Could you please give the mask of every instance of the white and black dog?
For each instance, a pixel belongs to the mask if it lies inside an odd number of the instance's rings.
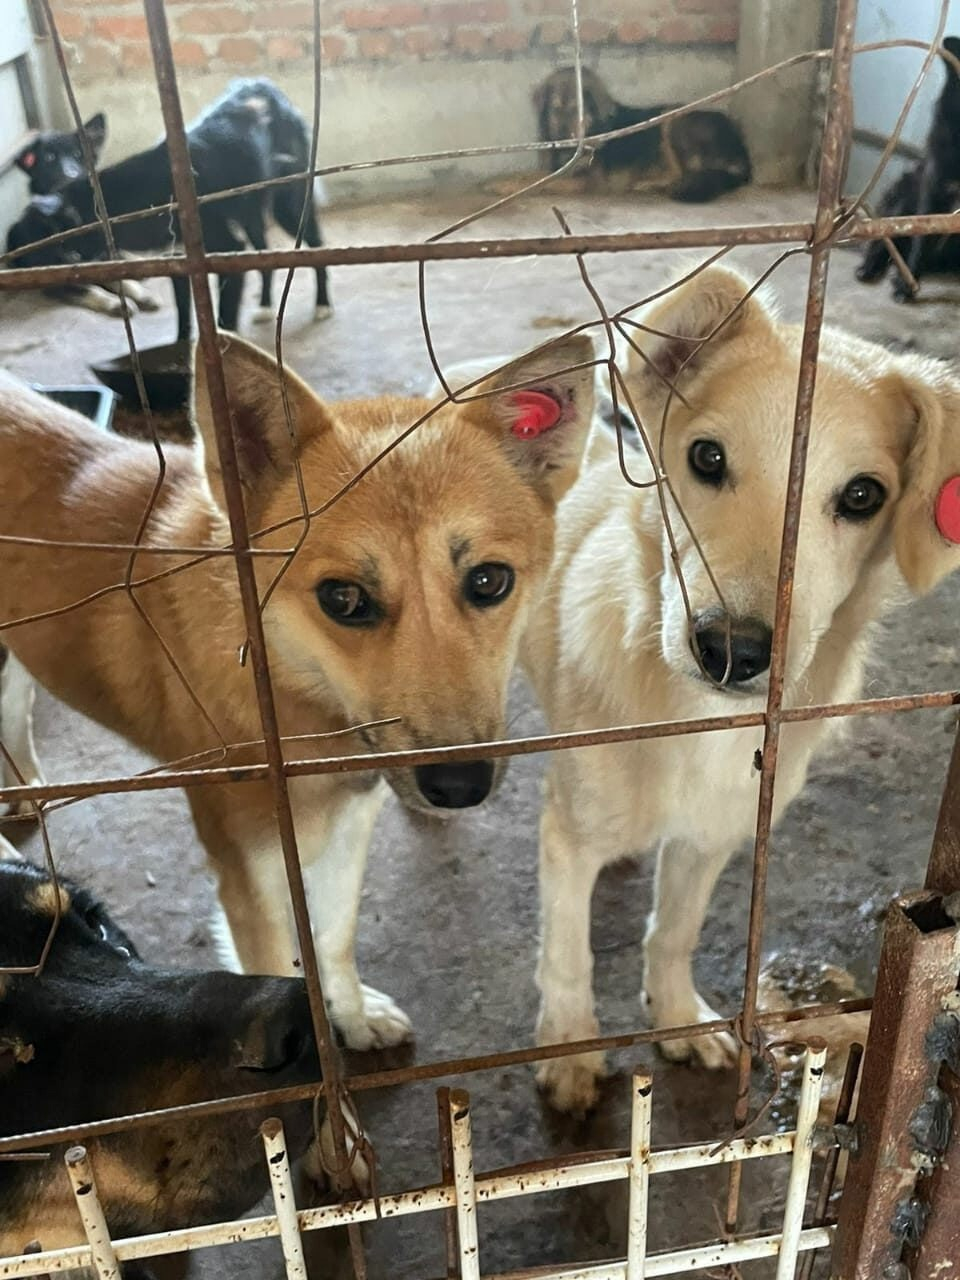
[[[186,129],[198,194],[209,195],[304,171],[309,165],[309,135],[306,123],[291,102],[271,81],[262,78],[235,82]],[[53,244],[43,244],[48,237],[96,222],[92,185],[84,171],[56,184],[56,154],[61,155],[60,172],[63,177],[77,162],[77,134],[41,135],[31,152],[23,152],[17,163],[31,175],[32,200],[7,235],[8,265],[29,267],[95,261],[106,255],[103,232],[98,228]],[[259,191],[236,194],[200,205],[205,248],[212,253],[266,248],[265,226],[270,215],[291,236],[297,233],[306,193],[304,179]],[[108,213],[114,217],[170,203],[174,194],[166,143],[162,142],[98,172]],[[133,253],[163,250],[179,240],[179,222],[166,211],[113,227],[120,250]],[[219,325],[226,329],[236,329],[244,275],[232,274],[220,278]],[[117,311],[119,301],[95,286],[68,289],[69,299],[97,310]],[[178,317],[178,340],[190,336],[190,298],[187,278],[173,278]],[[303,239],[311,248],[322,244],[313,198],[308,200]],[[330,314],[325,268],[317,267],[316,317]],[[261,312],[271,311],[271,271],[262,272]],[[97,155],[106,132],[103,116],[92,118],[94,151]],[[142,289],[126,290],[140,307]],[[44,137],[51,143],[39,149]]]

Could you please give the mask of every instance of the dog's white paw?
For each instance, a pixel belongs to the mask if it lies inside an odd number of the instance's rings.
[[[538,1086],[544,1093],[549,1104],[558,1111],[578,1115],[584,1115],[596,1106],[599,1094],[599,1082],[606,1075],[604,1054],[599,1052],[552,1059],[540,1065],[536,1077]]]
[[[161,309],[162,305],[150,292],[143,290],[136,298],[136,304],[139,309],[145,312],[155,312]]]
[[[738,1045],[735,1037],[729,1032],[717,1032],[700,1036],[671,1039],[657,1044],[661,1054],[670,1061],[683,1062],[694,1060],[711,1070],[726,1069],[735,1065],[738,1059]],[[658,1002],[646,997],[652,1025],[656,1027],[681,1026],[718,1020],[721,1016],[695,992],[682,1001]]]
[[[316,306],[314,313],[314,321],[317,322],[325,320],[332,316],[333,312],[332,307],[326,304]]]
[[[251,321],[256,324],[263,323],[272,323],[276,317],[276,312],[272,306],[257,306],[254,310],[251,316]]]
[[[334,1013],[334,1019],[349,1048],[359,1050],[381,1049],[398,1045],[412,1039],[413,1029],[409,1018],[388,996],[364,984],[362,990],[363,1006],[361,1011],[344,1016]]]

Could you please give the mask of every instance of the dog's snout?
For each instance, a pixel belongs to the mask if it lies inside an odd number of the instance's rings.
[[[698,621],[695,628],[696,644],[704,670],[717,683],[741,684],[747,683],[768,669],[770,661],[772,634],[770,627],[760,621],[752,619],[728,619],[722,615],[713,614]]]
[[[457,809],[470,807],[480,804],[490,793],[494,776],[494,764],[488,760],[475,762],[427,765],[417,767],[414,771],[418,787],[430,804],[438,808]]]
[[[243,1009],[244,1028],[241,1035],[239,1065],[244,1069],[270,1073],[284,1071],[311,1057],[313,1039],[309,1005],[303,983],[297,980],[282,979],[264,982],[254,1001]]]

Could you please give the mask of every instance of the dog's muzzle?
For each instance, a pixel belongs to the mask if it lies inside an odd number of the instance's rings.
[[[770,665],[772,629],[760,620],[729,618],[721,612],[711,610],[699,616],[695,623],[695,644],[691,638],[691,648],[695,657],[698,649],[703,668],[709,677],[718,684],[733,685],[747,684],[766,671]]]
[[[490,793],[494,778],[494,763],[489,761],[427,765],[419,766],[414,769],[415,778],[420,792],[433,807],[444,809],[461,809],[475,806],[483,802]]]

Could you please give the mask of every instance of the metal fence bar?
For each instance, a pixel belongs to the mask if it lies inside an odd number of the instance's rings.
[[[795,1274],[813,1154],[813,1139],[820,1106],[827,1049],[826,1041],[816,1039],[809,1042],[804,1056],[802,1081],[798,1105],[797,1126],[789,1179],[785,1202],[781,1245],[778,1257],[776,1280],[792,1280]]]
[[[454,1183],[453,1192],[456,1206],[459,1249],[460,1273],[462,1280],[480,1280],[480,1270],[477,1213],[477,1191],[474,1174],[469,1093],[463,1090],[452,1090],[449,1097]]]
[[[634,1073],[632,1081],[632,1110],[629,1184],[626,1280],[643,1280],[646,1273],[648,1196],[649,1191],[652,1095],[652,1077],[643,1073]]]
[[[80,1145],[67,1150],[64,1159],[85,1234],[89,1243],[89,1254],[88,1263],[96,1272],[98,1280],[121,1280],[121,1273],[99,1197],[95,1180],[86,1149]]]
[[[821,330],[823,322],[834,213],[840,200],[852,116],[849,83],[858,0],[838,0],[831,77],[823,139],[805,315],[800,354],[800,367],[779,560],[760,781],[743,996],[739,1027],[740,1049],[734,1123],[738,1132],[747,1122],[765,908],[766,885],[779,748],[788,641],[802,503]],[[726,1231],[735,1232],[739,1204],[740,1168],[736,1165],[731,1168],[726,1209]]]
[[[336,772],[343,773],[413,767],[420,764],[476,759],[478,752],[491,759],[609,744],[763,726],[767,720],[763,712],[643,724],[425,749],[324,757],[283,762],[283,771],[288,778]],[[0,786],[0,802],[31,800],[74,800],[106,794],[173,789],[210,784],[264,781],[268,776],[267,765],[236,765],[183,769],[27,786]],[[782,724],[861,715],[894,714],[910,710],[944,709],[960,705],[960,690],[943,691],[846,703],[786,709],[780,714]]]
[[[282,1122],[274,1117],[263,1122],[260,1128],[269,1173],[278,1229],[284,1257],[287,1280],[308,1280],[298,1222],[294,1189]]]
[[[392,263],[565,256],[582,254],[674,249],[691,249],[741,245],[810,244],[815,234],[814,222],[794,222],[679,229],[656,231],[578,234],[568,236],[491,238],[473,241],[419,243],[291,249],[207,254],[207,273],[226,274],[284,267],[378,265]],[[140,257],[117,263],[87,263],[27,268],[8,268],[0,271],[0,290],[19,290],[77,283],[184,276],[192,273],[186,256],[179,254]],[[913,235],[947,235],[960,231],[960,211],[950,213],[861,219],[844,228],[836,243],[842,244]]]
[[[163,0],[143,0],[164,120],[174,194],[178,202],[180,229],[191,280],[199,337],[199,349],[204,362],[232,543],[238,551],[246,551],[250,545],[237,452],[208,279],[202,229]],[[340,1069],[326,1008],[307,904],[284,763],[254,567],[250,557],[237,554],[235,562],[245,622],[278,831],[296,927],[302,965],[324,1080],[335,1101],[327,1110],[337,1159],[347,1178],[351,1167],[343,1115],[338,1102]],[[355,1248],[355,1269],[360,1280],[364,1271],[361,1248]]]

